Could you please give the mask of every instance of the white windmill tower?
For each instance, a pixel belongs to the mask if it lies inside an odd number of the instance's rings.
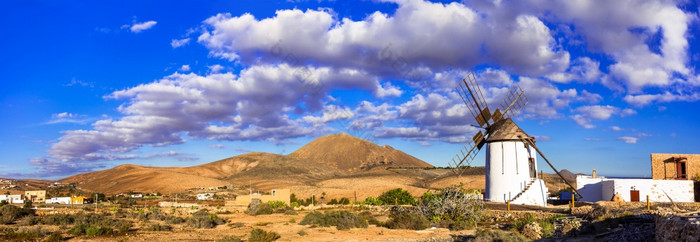
[[[480,149],[486,144],[486,159],[485,163],[486,177],[486,183],[485,200],[496,202],[510,202],[514,204],[520,204],[546,206],[548,191],[543,180],[538,177],[537,169],[536,154],[539,153],[549,165],[569,186],[573,188],[559,173],[535,145],[534,137],[530,136],[521,129],[511,118],[520,111],[527,102],[525,95],[517,84],[508,92],[503,104],[492,113],[490,112],[473,73],[469,73],[460,83],[457,90],[478,124],[485,132],[479,131],[450,162],[459,174],[471,163]]]

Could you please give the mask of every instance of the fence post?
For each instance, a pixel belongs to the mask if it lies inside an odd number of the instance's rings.
[[[510,201],[511,200],[507,201],[507,211],[510,212]]]
[[[647,205],[647,210],[649,211],[650,210],[650,206],[649,195],[646,195]]]

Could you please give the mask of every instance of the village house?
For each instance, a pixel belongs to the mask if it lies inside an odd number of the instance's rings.
[[[610,201],[616,198],[625,201],[646,201],[647,196],[650,202],[695,202],[694,181],[691,179],[696,176],[700,176],[700,155],[696,154],[651,154],[651,169],[652,179],[609,178],[597,176],[594,169],[592,176],[580,175],[576,176],[577,189],[583,197],[581,201],[588,201],[592,202],[601,201]]]
[[[201,194],[197,194],[197,200],[208,200],[213,199],[213,194],[211,193],[199,193]]]
[[[0,201],[7,201],[7,203],[14,204],[19,204],[24,203],[24,200],[22,200],[22,195],[17,194],[15,195],[0,195]]]
[[[25,191],[24,197],[26,198],[24,199],[35,203],[44,203],[45,201],[46,195],[46,191],[44,190],[35,190],[33,191]]]
[[[226,206],[242,206],[247,207],[251,202],[254,199],[260,200],[261,203],[266,203],[270,201],[281,201],[288,205],[290,204],[290,196],[291,194],[290,189],[274,189],[268,194],[253,193],[248,195],[243,195],[237,196],[235,200],[226,202]]]

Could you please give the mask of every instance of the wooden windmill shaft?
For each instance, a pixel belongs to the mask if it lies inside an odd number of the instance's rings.
[[[556,173],[568,186],[572,188],[575,193],[581,198],[583,198],[583,196],[579,193],[577,189],[570,184],[559,172],[539,149],[532,140],[528,139],[522,139],[524,143],[525,142],[526,142],[534,148],[547,163]]]

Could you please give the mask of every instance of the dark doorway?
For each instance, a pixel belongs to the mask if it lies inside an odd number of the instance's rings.
[[[530,178],[536,178],[535,160],[535,159],[531,157],[531,158],[528,159],[528,163],[529,167]]]
[[[640,201],[640,197],[639,192],[638,190],[630,190],[630,201],[633,202],[638,202]]]
[[[686,167],[686,162],[684,161],[680,161],[676,163],[677,167],[677,174],[676,179],[681,180],[687,180]]]

